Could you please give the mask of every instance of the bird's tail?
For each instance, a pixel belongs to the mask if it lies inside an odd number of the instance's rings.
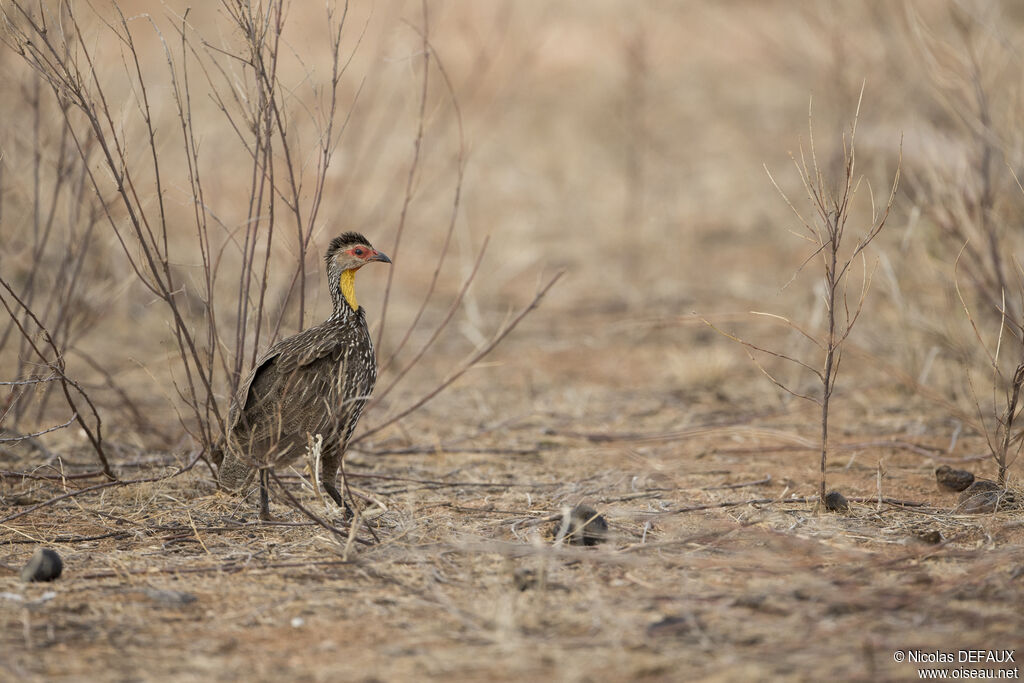
[[[209,458],[212,463],[218,467],[220,467],[224,459],[224,452],[223,443],[221,442],[211,447],[209,454]]]

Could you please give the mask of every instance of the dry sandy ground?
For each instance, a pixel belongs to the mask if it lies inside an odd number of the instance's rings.
[[[832,458],[831,483],[849,496],[869,499],[838,515],[787,499],[814,495],[816,456],[801,432],[813,433],[814,414],[750,388],[747,400],[711,390],[684,391],[655,373],[666,353],[679,353],[678,338],[691,336],[696,357],[703,338],[686,330],[650,331],[629,370],[622,369],[622,334],[595,334],[581,351],[545,351],[546,325],[538,324],[515,339],[486,367],[435,402],[405,430],[353,453],[348,465],[352,486],[386,506],[362,501],[368,518],[351,543],[319,527],[277,498],[273,510],[280,525],[256,522],[253,501],[240,502],[215,491],[209,471],[202,467],[163,482],[106,489],[29,512],[27,507],[62,491],[56,482],[4,479],[5,511],[28,513],[3,525],[4,564],[12,570],[0,579],[4,675],[19,680],[417,680],[545,679],[566,680],[871,680],[916,678],[916,666],[893,662],[896,650],[1019,649],[1023,631],[1022,514],[957,515],[954,494],[938,492],[931,469],[946,461],[992,476],[975,440],[962,440],[948,453],[950,425],[922,419],[922,406],[887,387],[849,382],[863,399],[841,401],[842,449]],[[610,538],[594,548],[556,544],[552,538],[561,509],[582,502],[595,506],[608,519]],[[22,584],[14,573],[40,543],[57,549],[65,559],[64,575],[53,584]],[[174,457],[126,451],[124,477],[173,471]],[[290,478],[286,484],[308,507],[347,528],[341,517]],[[880,465],[883,496],[924,504],[917,508],[874,502]],[[86,449],[67,459],[92,470]],[[918,538],[934,530],[942,535],[937,545]],[[371,455],[411,447],[428,452]],[[759,386],[750,368],[736,373]]]

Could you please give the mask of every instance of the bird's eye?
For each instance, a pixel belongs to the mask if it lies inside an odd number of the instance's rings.
[[[352,252],[357,256],[363,256],[365,252],[362,248],[356,248]]]

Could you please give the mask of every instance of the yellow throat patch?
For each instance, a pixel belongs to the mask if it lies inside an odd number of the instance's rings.
[[[342,272],[340,279],[340,290],[342,295],[353,311],[358,310],[358,306],[355,293],[354,282],[356,270],[350,269]]]

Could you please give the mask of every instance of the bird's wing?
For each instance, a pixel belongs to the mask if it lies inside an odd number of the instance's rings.
[[[350,329],[324,324],[306,330],[276,343],[258,360],[256,365],[240,386],[229,415],[229,430],[233,430],[254,399],[251,391],[258,378],[266,373],[274,371],[281,377],[285,377],[328,356],[333,356],[336,361],[344,356],[346,351],[353,345],[352,333]]]
[[[276,362],[281,352],[279,345],[275,345],[259,359],[256,365],[241,384],[231,407],[229,418],[228,430],[232,431],[237,425],[241,416],[249,404],[251,397],[251,388],[258,375],[269,371]]]
[[[251,389],[259,377],[274,370],[283,377],[312,364],[324,357],[337,352],[341,344],[336,331],[331,328],[323,329],[323,325],[306,330],[276,343],[259,359],[253,369],[239,387],[229,417],[230,428],[234,429],[240,417],[250,405],[253,398]]]

